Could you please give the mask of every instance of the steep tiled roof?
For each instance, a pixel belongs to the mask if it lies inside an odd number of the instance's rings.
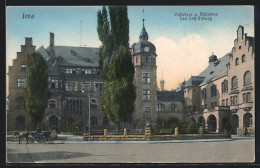
[[[182,102],[184,101],[184,97],[183,93],[179,92],[167,91],[157,91],[157,101],[161,101],[170,102],[172,101],[177,102]]]
[[[73,66],[74,65],[78,66],[97,67],[99,66],[99,48],[85,47],[81,47],[63,46],[55,46],[54,48],[56,60],[57,58],[59,62],[59,65],[69,65]],[[36,51],[38,52],[43,56],[45,60],[48,60],[49,54],[48,55],[49,48],[48,46],[46,50],[43,46]]]
[[[230,53],[227,53],[227,54],[219,59],[218,60],[217,62],[210,62],[207,68],[197,76],[201,77],[205,77],[201,84],[211,81],[212,79],[222,75],[226,73],[227,73],[227,68],[226,66],[229,62],[229,57]]]
[[[199,86],[204,79],[206,77],[196,76],[191,76],[191,77],[187,82],[186,80],[185,87],[195,86]]]

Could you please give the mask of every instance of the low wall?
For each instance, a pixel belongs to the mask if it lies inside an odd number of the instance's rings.
[[[222,139],[231,138],[231,135],[229,134],[202,134],[204,135],[196,134],[180,134],[178,135],[151,135],[150,137],[146,135],[106,135],[108,136],[100,135],[93,135],[91,136],[91,140],[174,140],[195,139]]]

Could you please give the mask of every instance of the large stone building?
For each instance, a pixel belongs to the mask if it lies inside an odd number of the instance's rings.
[[[158,122],[165,121],[171,117],[176,117],[183,121],[188,122],[205,123],[205,128],[210,132],[223,132],[230,122],[232,123],[232,130],[234,134],[243,132],[244,127],[248,127],[250,132],[254,132],[255,113],[254,102],[254,38],[246,35],[242,26],[238,28],[237,35],[232,52],[218,59],[216,55],[212,54],[209,58],[209,66],[197,76],[193,76],[188,80],[181,83],[176,91],[164,91],[164,79],[160,83],[161,91],[157,86],[157,71],[156,58],[157,60],[156,48],[152,43],[148,41],[148,35],[143,22],[143,26],[139,38],[139,42],[133,44],[130,48],[130,52],[135,70],[134,83],[136,90],[135,110],[131,120],[131,124],[127,126],[136,130],[143,129],[148,122],[154,128]],[[59,46],[54,46],[54,34],[50,32],[50,43],[47,48],[41,47],[35,51],[36,46],[33,47],[32,38],[25,38],[25,45],[21,45],[21,52],[17,52],[17,59],[13,59],[13,66],[9,66],[9,94],[8,96],[9,108],[7,112],[7,130],[16,130],[33,129],[31,119],[26,113],[24,106],[25,102],[23,96],[24,89],[26,86],[25,76],[27,56],[34,52],[40,53],[45,60],[48,66],[49,76],[49,87],[51,94],[47,107],[45,111],[43,121],[47,128],[57,127],[58,130],[66,131],[67,123],[76,122],[82,130],[87,128],[89,124],[88,120],[90,114],[90,125],[92,129],[113,129],[114,125],[104,114],[102,110],[102,84],[101,73],[99,69],[99,48],[81,47]]]
[[[83,130],[84,125],[88,125],[88,110],[90,104],[91,112],[91,127],[96,129],[102,126],[107,126],[110,122],[104,115],[102,111],[102,86],[101,75],[99,69],[98,60],[99,60],[98,56],[99,48],[80,47],[54,46],[54,34],[50,32],[50,44],[48,48],[40,47],[36,52],[40,53],[45,60],[48,66],[49,75],[48,79],[49,83],[49,89],[51,93],[47,108],[46,108],[43,121],[48,128],[54,127],[58,127],[59,130],[65,130],[66,124],[69,122],[77,122]],[[25,43],[22,47],[21,52],[17,53],[17,58],[13,62],[13,66],[9,66],[9,97],[8,95],[9,103],[9,108],[7,116],[7,124],[8,130],[15,130],[31,129],[32,126],[31,119],[26,113],[24,107],[25,102],[23,96],[23,92],[26,85],[25,76],[27,56],[36,51],[31,38],[26,38]]]
[[[26,38],[26,44],[22,46],[22,51],[17,54],[17,58],[13,62],[13,66],[9,67],[9,94],[8,99],[10,103],[7,118],[7,125],[8,130],[17,130],[32,129],[32,124],[31,119],[26,113],[24,107],[25,102],[23,96],[23,92],[26,85],[25,76],[27,55],[37,52],[44,58],[48,66],[49,76],[49,87],[51,94],[47,107],[44,113],[44,117],[43,121],[47,128],[57,127],[60,130],[66,130],[66,126],[68,122],[74,122],[78,123],[81,129],[85,129],[88,125],[89,113],[90,110],[90,125],[92,129],[97,129],[110,128],[114,126],[104,114],[102,110],[102,82],[99,67],[99,48],[61,46],[54,46],[54,34],[50,32],[50,43],[47,48],[41,47],[36,50],[32,42],[32,38]],[[161,121],[175,115],[182,120],[183,99],[181,94],[175,93],[170,93],[157,91],[156,78],[157,69],[156,62],[157,55],[155,46],[148,41],[148,35],[143,24],[143,28],[140,35],[138,43],[133,44],[130,48],[132,55],[133,64],[135,68],[135,76],[134,81],[137,95],[135,105],[135,110],[132,119],[132,125],[129,125],[129,128],[143,129],[148,122],[155,127],[157,121],[157,115]],[[162,107],[164,101],[167,105],[167,108]],[[175,100],[177,104],[172,104]],[[159,101],[157,104],[157,98]]]
[[[255,49],[254,42],[254,37],[249,37],[244,32],[243,26],[239,26],[237,32],[237,37],[234,41],[234,46],[231,53],[229,53],[219,59],[213,53],[209,58],[209,64],[207,68],[196,77],[191,77],[186,83],[184,87],[184,95],[187,108],[187,116],[189,120],[199,123],[205,123],[206,129],[210,132],[223,132],[231,121],[231,129],[233,134],[242,134],[246,127],[250,133],[254,134],[255,128],[255,118],[254,91],[255,87],[254,80],[254,54]],[[191,85],[186,86],[189,81],[199,81]]]

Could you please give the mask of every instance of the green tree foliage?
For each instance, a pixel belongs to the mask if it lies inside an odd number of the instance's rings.
[[[182,128],[184,124],[182,121],[177,118],[173,117],[170,118],[166,121],[165,122],[161,122],[159,123],[157,128],[156,128],[152,131],[154,135],[155,134],[174,134],[175,132],[175,128],[178,127],[179,129],[179,133],[183,133]]]
[[[134,110],[135,90],[133,83],[134,75],[134,69],[129,51],[129,22],[127,14],[127,7],[123,6],[113,6],[108,7],[109,17],[108,16],[107,8],[103,7],[102,11],[98,11],[97,20],[97,30],[99,38],[102,43],[101,49],[99,54],[100,58],[100,68],[102,72],[103,88],[103,95],[102,100],[103,106],[103,110],[106,116],[112,121],[118,123],[124,122],[128,121],[131,117]]]
[[[30,55],[29,54],[26,66],[26,88],[24,93],[25,103],[27,113],[31,116],[34,123],[36,125],[39,123],[41,123],[44,115],[44,111],[47,106],[48,102],[49,93],[48,86],[48,69],[47,65],[42,56],[38,53],[34,53]]]

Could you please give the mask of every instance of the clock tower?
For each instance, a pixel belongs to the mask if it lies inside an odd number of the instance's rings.
[[[133,114],[133,121],[136,128],[143,129],[148,122],[153,127],[157,122],[157,113],[156,109],[157,103],[157,87],[156,80],[157,82],[156,71],[157,73],[156,59],[157,55],[155,46],[150,42],[148,40],[148,34],[146,31],[144,24],[144,18],[143,21],[143,27],[139,37],[139,42],[133,44],[130,48],[130,52],[132,57],[132,61],[135,68],[135,75],[134,82],[136,89],[136,93],[135,110]]]

